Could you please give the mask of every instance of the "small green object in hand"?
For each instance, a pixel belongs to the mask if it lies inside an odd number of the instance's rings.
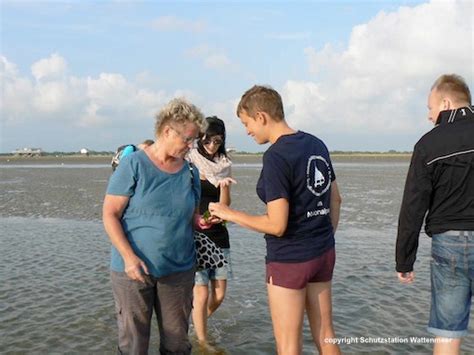
[[[203,214],[202,217],[207,223],[208,221],[211,216],[210,212],[208,211],[210,210],[206,210]]]
[[[208,221],[211,217],[211,212],[210,214],[209,210],[207,210],[203,213],[202,217],[207,224]],[[227,221],[223,221],[220,223],[224,226],[228,225],[227,224]]]

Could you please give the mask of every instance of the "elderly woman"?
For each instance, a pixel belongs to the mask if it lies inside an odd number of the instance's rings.
[[[182,99],[174,99],[157,115],[155,128],[156,142],[150,146],[125,157],[110,178],[103,206],[103,223],[112,243],[111,264],[111,279],[116,308],[118,325],[118,350],[123,353],[146,354],[148,350],[152,313],[155,308],[160,334],[160,354],[189,354],[191,350],[188,334],[189,317],[191,312],[196,258],[193,236],[193,219],[200,197],[199,172],[191,168],[184,158],[201,131],[205,131],[207,124],[201,112],[193,105]]]

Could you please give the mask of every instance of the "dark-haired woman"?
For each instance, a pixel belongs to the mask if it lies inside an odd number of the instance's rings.
[[[227,156],[225,145],[226,132],[224,122],[216,117],[207,117],[208,128],[197,144],[197,148],[191,150],[188,156],[188,160],[197,166],[200,173],[201,187],[200,214],[202,215],[208,210],[209,202],[219,202],[230,206],[230,184],[235,182],[231,177],[231,162]],[[230,248],[228,231],[223,223],[208,224],[201,232],[207,235],[222,251],[227,260],[228,264],[222,267],[214,269],[204,269],[196,271],[195,280],[192,318],[198,341],[203,345],[207,345],[207,320],[218,308],[225,298],[227,283],[227,279],[231,278]]]

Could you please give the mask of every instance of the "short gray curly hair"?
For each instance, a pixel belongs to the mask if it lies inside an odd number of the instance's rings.
[[[156,116],[155,125],[155,133],[158,137],[166,125],[184,125],[188,123],[195,123],[203,134],[207,128],[207,122],[201,111],[193,104],[189,102],[184,98],[174,98],[162,108]]]

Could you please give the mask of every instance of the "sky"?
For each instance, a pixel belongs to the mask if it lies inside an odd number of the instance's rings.
[[[243,93],[255,84],[270,85],[283,97],[286,119],[291,127],[313,134],[324,140],[330,150],[377,151],[411,151],[417,140],[433,126],[427,119],[427,95],[436,78],[445,73],[456,73],[464,77],[470,88],[474,91],[474,10],[472,1],[437,0],[433,1],[218,1],[0,1],[0,85],[0,152],[7,153],[17,148],[38,147],[46,151],[78,151],[82,148],[99,151],[113,151],[121,144],[138,143],[154,136],[154,115],[173,97],[184,97],[199,107],[206,116],[216,115],[225,121],[227,128],[227,146],[240,151],[264,151],[267,147],[258,145],[248,136],[234,112]]]

